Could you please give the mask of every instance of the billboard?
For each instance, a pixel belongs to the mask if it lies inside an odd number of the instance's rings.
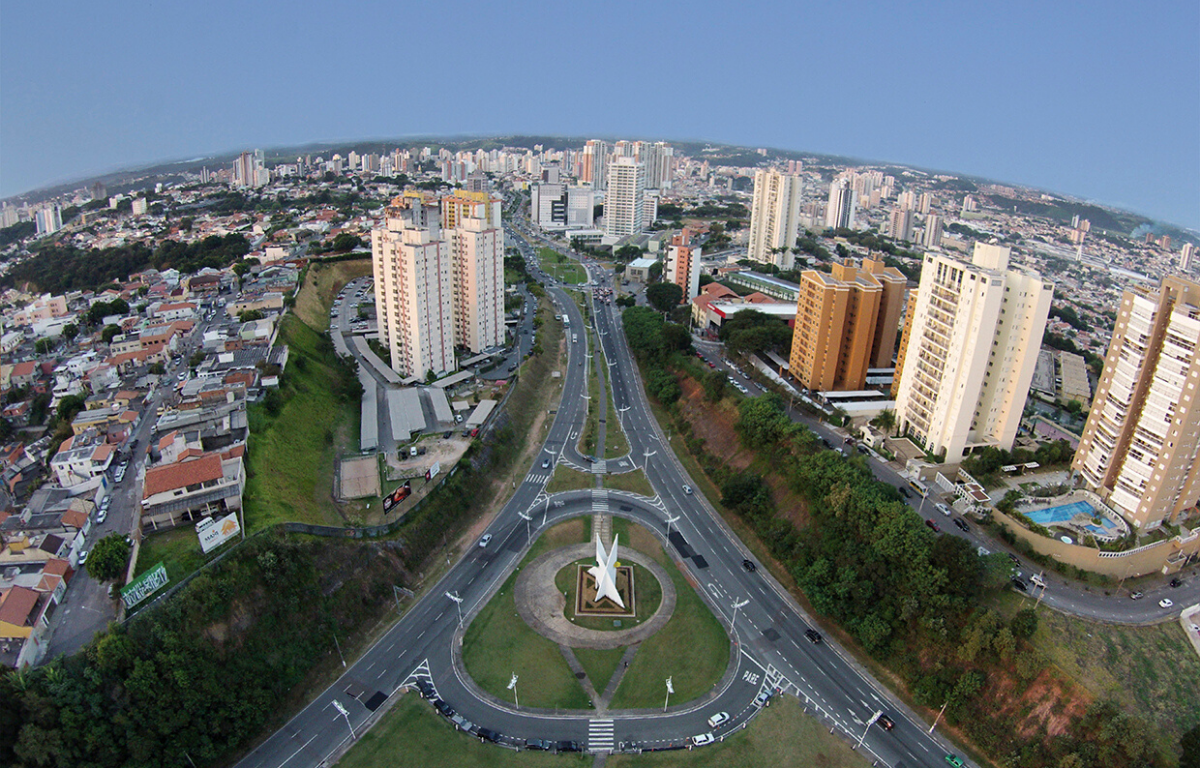
[[[121,597],[126,609],[130,609],[167,584],[169,580],[164,564],[160,562],[155,567],[144,573],[132,582],[121,589]]]
[[[431,480],[435,477],[440,473],[440,462],[436,462],[426,471],[425,478],[427,482]]]
[[[393,492],[384,498],[383,503],[384,513],[387,514],[411,494],[411,480],[407,481]]]
[[[221,519],[206,518],[197,524],[196,528],[202,550],[207,553],[229,540],[241,531],[236,512],[234,512]]]

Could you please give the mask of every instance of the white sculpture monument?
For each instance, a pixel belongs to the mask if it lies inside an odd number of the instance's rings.
[[[614,539],[611,552],[606,554],[599,535],[596,537],[596,553],[597,565],[588,569],[588,573],[596,580],[596,602],[606,597],[611,598],[620,608],[626,608],[618,592],[615,581],[619,534]]]

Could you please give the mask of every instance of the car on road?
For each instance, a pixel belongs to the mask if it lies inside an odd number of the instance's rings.
[[[729,721],[729,714],[726,712],[718,712],[709,717],[707,721],[709,728],[717,728]]]
[[[765,706],[771,697],[770,691],[764,690],[757,694],[754,700],[754,705],[760,708]]]
[[[947,505],[943,503],[935,503],[935,508],[944,515],[948,517],[952,515],[952,509]]]
[[[1021,563],[1020,559],[1015,555],[1011,553],[1006,553],[1008,558],[1016,565],[1020,565]]]
[[[935,532],[940,532],[940,527],[934,519],[930,518],[925,521],[926,526],[933,530]]]
[[[954,518],[953,522],[955,526],[964,532],[969,532],[970,528],[968,524],[961,518]]]
[[[812,644],[822,644],[823,639],[820,633],[815,630],[810,628],[805,631],[805,636]]]
[[[715,739],[712,733],[704,733],[691,737],[691,739],[693,746],[702,746],[712,744],[715,740]]]
[[[890,731],[894,729],[895,725],[891,718],[884,714],[881,714],[878,718],[876,722],[887,731]]]
[[[550,467],[550,463],[549,459],[544,459],[541,465],[543,469],[546,469]]]
[[[963,768],[964,764],[963,760],[957,756],[953,754],[947,754],[945,757],[945,761],[950,765],[955,767],[953,768]]]
[[[557,742],[556,749],[557,752],[581,752],[580,744],[576,741],[564,740]]]
[[[902,496],[907,499],[911,498],[911,493],[906,486],[898,486],[897,489]]]
[[[486,548],[492,539],[493,538],[492,534],[486,534],[479,540],[479,548]]]
[[[1169,608],[1173,606],[1173,601],[1169,599],[1165,598],[1160,600],[1158,604],[1162,608]],[[81,557],[81,564],[83,561]]]
[[[478,735],[481,740],[488,741],[493,743],[497,743],[501,740],[501,735],[495,731],[481,726],[478,731]]]
[[[1028,592],[1028,584],[1023,580],[1019,578],[1013,577],[1010,581],[1013,587],[1018,590],[1022,592]]]
[[[691,487],[690,486],[685,484],[682,488],[683,488],[684,493],[688,495],[692,495],[693,491]]]
[[[1169,587],[1176,588],[1183,585],[1183,581],[1177,578],[1172,578],[1169,583]]]
[[[78,560],[79,565],[84,565],[88,558],[90,550],[85,550],[80,553]]]
[[[752,573],[757,570],[757,566],[752,560],[748,559],[743,559],[742,564],[745,570]]]
[[[1130,599],[1136,600],[1140,599],[1144,597],[1144,593],[1140,591],[1135,591],[1130,594]]]
[[[101,524],[105,522],[107,515],[107,509],[102,508],[97,515],[96,519],[98,524]]]
[[[539,751],[550,751],[553,747],[552,742],[540,739],[527,739],[525,742],[525,749]]]

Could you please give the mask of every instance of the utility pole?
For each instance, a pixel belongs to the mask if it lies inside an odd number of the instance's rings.
[[[463,620],[461,607],[462,599],[455,591],[455,593],[445,592],[445,596],[455,602],[458,610],[459,622],[459,628],[462,628],[463,624]]]
[[[340,649],[340,644],[338,641],[335,633],[331,631],[340,659],[344,669],[347,665],[343,655]]]
[[[940,720],[944,712],[948,705],[948,701],[943,704],[943,705],[935,721],[927,733],[932,734],[936,726]]]

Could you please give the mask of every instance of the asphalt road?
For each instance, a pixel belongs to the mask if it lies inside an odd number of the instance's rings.
[[[570,357],[563,381],[563,398],[538,457],[509,501],[486,529],[493,538],[487,548],[473,547],[404,616],[334,684],[241,762],[245,768],[319,766],[344,747],[353,730],[359,736],[375,707],[404,684],[428,679],[442,699],[472,723],[500,732],[510,743],[527,739],[572,740],[595,752],[636,744],[643,747],[682,745],[689,736],[709,731],[706,717],[721,710],[733,716],[717,737],[753,716],[755,695],[774,689],[800,697],[807,709],[854,740],[864,735],[864,755],[886,766],[942,765],[946,747],[833,643],[810,644],[803,633],[812,623],[763,568],[751,573],[743,568],[744,548],[702,497],[687,493],[683,487],[693,483],[667,448],[651,416],[612,306],[596,306],[595,324],[602,348],[591,363],[608,365],[614,400],[632,449],[658,494],[652,501],[619,492],[578,491],[547,496],[543,490],[554,468],[543,468],[543,460],[562,461],[586,410],[587,334],[568,346]],[[668,546],[700,588],[699,594],[728,627],[734,615],[733,602],[740,601],[731,631],[735,640],[732,669],[708,698],[658,711],[609,712],[597,715],[532,710],[497,701],[477,689],[454,658],[461,639],[460,614],[467,625],[518,563],[530,541],[521,512],[529,514],[536,533],[566,517],[593,514],[597,509],[639,521],[664,537],[669,524],[678,537]],[[572,300],[558,288],[548,290],[574,328],[583,321]],[[866,725],[874,711],[886,711],[897,724],[892,732]]]

